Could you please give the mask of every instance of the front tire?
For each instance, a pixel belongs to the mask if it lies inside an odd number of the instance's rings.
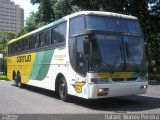
[[[66,81],[64,77],[61,77],[59,83],[58,90],[59,96],[62,101],[68,101],[68,90]]]

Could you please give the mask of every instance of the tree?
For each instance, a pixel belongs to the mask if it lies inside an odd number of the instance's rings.
[[[72,13],[80,10],[77,6],[72,4],[72,0],[52,0],[54,1],[52,6],[52,10],[54,14],[54,20],[56,20],[62,18],[64,16],[68,15]]]
[[[148,22],[147,22],[144,30],[145,34],[146,43],[147,53],[149,64],[149,71],[152,72],[160,73],[160,47],[159,49],[160,43],[160,30],[159,32],[160,24],[160,0],[150,0],[146,1],[148,2],[149,7],[148,11],[149,9],[149,17],[147,19]]]
[[[29,17],[26,19],[25,24],[25,25],[20,31],[17,35],[17,37],[18,37],[32,31],[39,28],[40,27],[44,25],[45,25],[45,23],[40,21],[38,18],[38,13],[31,12]]]
[[[54,20],[54,14],[52,10],[52,7],[54,2],[51,0],[31,0],[31,2],[34,6],[34,4],[39,4],[38,10],[37,14],[40,22],[49,23]]]
[[[4,54],[3,55],[3,61],[1,61],[2,65],[0,64],[2,67],[1,67],[5,72],[6,74],[6,59],[8,47],[7,46],[8,41],[15,38],[16,36],[16,34],[11,32],[6,32],[4,33],[0,33],[0,53]]]

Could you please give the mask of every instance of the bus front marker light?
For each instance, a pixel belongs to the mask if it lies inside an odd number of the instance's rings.
[[[108,94],[109,89],[107,88],[99,88],[98,91],[97,96],[107,96]]]
[[[98,93],[102,93],[103,91],[103,89],[101,87],[98,91]]]

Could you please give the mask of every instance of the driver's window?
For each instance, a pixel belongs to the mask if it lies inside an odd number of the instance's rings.
[[[86,72],[87,67],[86,62],[87,64],[84,52],[84,40],[83,39],[85,38],[77,38],[77,72],[83,75],[87,74],[86,73]]]

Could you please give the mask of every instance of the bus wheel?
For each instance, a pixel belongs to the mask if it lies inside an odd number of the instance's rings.
[[[21,77],[20,72],[17,76],[17,81],[16,79],[17,82],[16,83],[17,87],[22,88],[23,86],[23,84],[21,82]]]
[[[17,88],[18,86],[18,79],[16,75],[14,78],[14,79],[16,86]]]
[[[59,89],[58,90],[59,96],[61,100],[66,101],[68,100],[67,85],[66,81],[64,77],[61,77],[59,83],[59,88],[58,86]]]

